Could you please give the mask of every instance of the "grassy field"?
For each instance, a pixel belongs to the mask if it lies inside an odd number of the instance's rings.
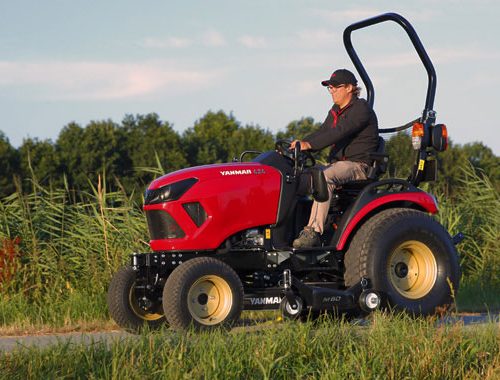
[[[8,353],[0,353],[1,379],[52,378],[140,379],[147,378],[191,379],[500,379],[500,326],[496,323],[470,327],[441,324],[434,318],[419,319],[375,313],[367,326],[357,326],[342,320],[323,319],[315,323],[273,323],[261,329],[240,329],[229,332],[218,330],[207,333],[176,333],[169,330],[146,332],[138,337],[108,344],[100,342],[89,345],[66,343],[42,349],[35,348],[23,349]]]

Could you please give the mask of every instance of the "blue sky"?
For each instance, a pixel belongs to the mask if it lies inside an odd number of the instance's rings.
[[[306,115],[323,122],[332,100],[319,83],[338,67],[353,68],[342,44],[342,31],[350,23],[388,11],[398,12],[408,19],[416,29],[436,68],[438,83],[435,105],[439,122],[447,124],[452,140],[458,143],[482,141],[500,155],[499,123],[500,47],[500,0],[343,1],[309,0],[194,1],[99,1],[83,0],[25,1],[2,1],[0,8],[0,128],[14,146],[19,146],[25,137],[51,138],[54,142],[61,128],[73,120],[83,126],[92,120],[111,119],[119,123],[126,114],[157,113],[181,133],[209,110],[231,112],[243,124],[253,124],[275,131],[282,130],[291,121]],[[385,23],[353,33],[353,41],[375,86],[375,106],[381,128],[400,125],[419,116],[424,106],[427,77],[404,32],[394,23]]]

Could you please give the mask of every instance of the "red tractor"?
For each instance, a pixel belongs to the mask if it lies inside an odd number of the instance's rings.
[[[438,206],[435,197],[418,188],[420,182],[436,179],[436,153],[447,148],[446,126],[436,123],[436,113],[432,110],[436,86],[436,74],[429,58],[411,24],[398,14],[387,13],[350,25],[344,32],[344,45],[367,89],[367,100],[373,107],[374,93],[373,86],[351,43],[351,31],[387,21],[395,21],[406,31],[428,73],[428,87],[423,115],[405,126],[380,131],[393,132],[413,126],[412,141],[416,158],[414,168],[408,179],[378,179],[385,171],[388,158],[384,151],[384,140],[380,137],[379,150],[371,154],[373,163],[367,180],[348,183],[337,189],[331,204],[327,230],[322,236],[323,246],[306,249],[291,248],[293,239],[307,222],[313,198],[319,201],[327,199],[326,182],[311,153],[289,149],[290,141],[276,141],[276,150],[258,154],[252,161],[244,162],[244,157],[256,152],[244,152],[236,162],[187,168],[163,176],[153,181],[146,191],[144,207],[151,238],[150,245],[152,252],[131,254],[130,264],[114,274],[109,288],[108,303],[110,314],[121,327],[134,331],[144,326],[157,327],[167,324],[178,329],[192,327],[200,329],[232,325],[244,310],[280,309],[285,318],[303,318],[325,312],[356,314],[367,313],[380,307],[401,310],[413,315],[427,315],[451,305],[459,285],[460,269],[455,245],[463,239],[461,233],[453,237],[430,215],[438,212]]]

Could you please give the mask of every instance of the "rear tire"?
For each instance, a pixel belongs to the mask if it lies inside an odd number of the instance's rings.
[[[109,286],[107,297],[107,301],[109,312],[111,316],[119,326],[131,332],[137,332],[142,328],[147,327],[151,329],[157,329],[165,325],[166,319],[162,313],[161,302],[159,301],[155,304],[147,311],[141,308],[138,301],[138,290],[135,289],[135,273],[129,265],[118,270],[114,275]]]
[[[207,257],[198,257],[185,262],[174,270],[167,280],[163,292],[163,306],[166,318],[172,327],[179,329],[186,329],[192,326],[196,329],[208,329],[220,326],[225,327],[230,327],[239,319],[243,306],[243,286],[239,277],[233,269],[218,259]]]
[[[363,277],[368,278],[373,289],[382,293],[384,299],[383,306],[405,311],[414,315],[428,315],[445,310],[452,305],[459,285],[460,273],[457,253],[448,232],[437,222],[425,213],[411,209],[398,208],[381,211],[370,219],[357,231],[345,256],[345,283],[347,287],[354,285]]]

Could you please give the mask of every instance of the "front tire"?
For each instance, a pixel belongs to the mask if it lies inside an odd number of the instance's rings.
[[[107,297],[107,301],[109,312],[111,316],[119,326],[131,332],[137,332],[142,328],[147,327],[151,329],[157,329],[164,325],[166,320],[162,312],[161,303],[159,300],[153,300],[147,309],[140,303],[142,291],[136,288],[135,276],[135,272],[129,265],[120,269],[114,274],[109,287]]]
[[[167,280],[163,292],[163,306],[166,318],[172,327],[179,329],[186,329],[192,326],[196,329],[210,329],[218,326],[229,327],[239,318],[243,307],[243,286],[239,277],[233,269],[218,259],[207,257],[198,257],[185,262],[174,270]]]
[[[457,252],[447,231],[431,217],[420,211],[399,208],[381,211],[370,219],[357,231],[345,256],[345,283],[347,287],[354,285],[363,277],[370,279],[373,290],[381,292],[385,300],[384,306],[405,311],[414,315],[429,315],[447,308],[452,305],[459,285],[460,273]]]

